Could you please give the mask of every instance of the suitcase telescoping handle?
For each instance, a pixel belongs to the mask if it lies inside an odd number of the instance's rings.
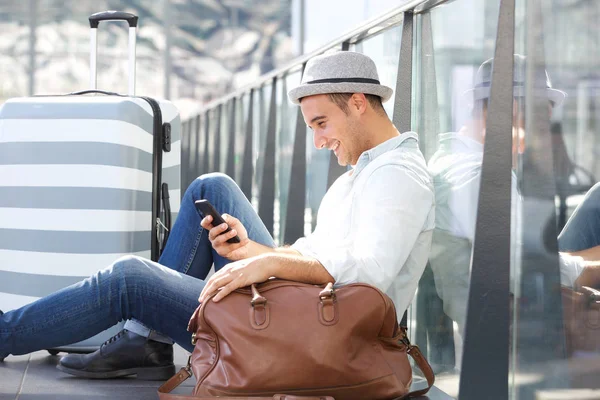
[[[128,93],[131,97],[135,95],[135,74],[136,52],[136,30],[138,21],[138,17],[131,13],[115,11],[105,11],[91,15],[89,19],[91,31],[90,44],[90,88],[93,90],[97,89],[97,29],[101,21],[111,21],[118,20],[127,21],[129,25],[129,59],[128,63],[129,67],[129,78]]]

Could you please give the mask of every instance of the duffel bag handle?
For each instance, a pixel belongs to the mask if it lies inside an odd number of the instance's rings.
[[[250,314],[250,325],[257,330],[262,330],[268,328],[270,321],[270,311],[265,297],[260,294],[256,285],[251,284],[252,297],[250,304],[252,308]],[[320,323],[327,326],[337,324],[339,316],[337,311],[335,290],[333,288],[333,283],[329,282],[326,286],[319,294],[319,317]]]
[[[261,295],[256,286],[256,284],[251,284],[251,289],[253,297],[252,296],[251,304],[254,308],[255,305],[266,305],[267,301],[265,297]],[[325,287],[319,294],[321,300],[331,299],[335,297],[335,292],[333,288],[333,283],[329,282]]]
[[[260,294],[255,284],[251,285],[252,294],[252,298],[250,303],[252,307],[259,306],[265,306],[267,302],[267,299]]]

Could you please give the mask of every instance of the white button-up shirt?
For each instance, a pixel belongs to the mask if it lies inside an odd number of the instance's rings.
[[[406,310],[415,293],[417,285],[428,259],[435,218],[434,190],[424,159],[418,147],[418,139],[416,133],[408,132],[389,140],[363,153],[354,168],[337,179],[325,195],[319,208],[316,227],[313,233],[297,241],[292,247],[303,255],[315,258],[321,263],[335,280],[336,286],[358,282],[370,284],[385,292],[393,299],[399,316]]]

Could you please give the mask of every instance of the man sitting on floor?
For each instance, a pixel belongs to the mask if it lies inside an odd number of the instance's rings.
[[[186,329],[190,317],[200,302],[219,290],[213,301],[219,301],[231,291],[272,277],[314,284],[333,282],[338,286],[355,282],[371,284],[391,294],[400,316],[409,305],[428,258],[435,215],[433,189],[415,132],[398,133],[381,104],[392,96],[392,90],[380,84],[374,61],[361,54],[350,51],[314,57],[308,63],[300,86],[290,91],[289,100],[300,105],[305,121],[313,132],[315,147],[334,151],[340,165],[353,166],[333,184],[321,202],[315,232],[288,247],[275,248],[272,238],[246,198],[231,178],[221,174],[203,175],[190,185],[183,198],[180,213],[159,263],[137,257],[123,258],[87,279],[16,310],[0,315],[0,358],[73,343],[92,336],[122,320],[128,320],[126,328],[92,354],[65,356],[58,367],[69,374],[94,378],[105,378],[132,375],[148,379],[166,379],[174,372],[171,339],[191,352],[190,333]],[[209,216],[201,221],[193,203],[199,199],[208,199],[225,218],[232,231],[223,235],[226,225],[213,227]],[[208,281],[204,282],[213,262],[217,271]],[[225,241],[237,234],[241,243],[231,245]]]

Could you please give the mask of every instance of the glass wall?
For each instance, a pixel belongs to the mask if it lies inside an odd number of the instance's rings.
[[[593,298],[594,289],[600,289],[598,237],[600,216],[600,186],[596,186],[599,171],[597,162],[599,129],[597,103],[598,66],[600,62],[597,24],[589,22],[600,13],[600,5],[596,2],[570,2],[553,0],[541,3],[540,7],[524,1],[517,1],[516,52],[523,55],[525,75],[524,84],[533,88],[517,99],[514,128],[520,132],[513,137],[519,142],[514,145],[516,188],[513,195],[515,221],[513,274],[516,311],[513,316],[513,364],[515,372],[514,398],[560,396],[555,398],[582,398],[589,393],[586,389],[599,389],[600,385],[597,378],[600,371],[600,297]],[[536,78],[540,83],[541,90],[535,90]],[[522,75],[517,64],[515,74]]]
[[[293,32],[294,42],[299,49],[299,41],[304,37],[303,49],[305,53],[309,53],[335,39],[341,34],[352,30],[363,23],[384,13],[390,11],[410,0],[330,0],[325,2],[317,0],[292,0],[296,10],[293,16],[294,27]],[[300,19],[301,7],[304,7],[305,18],[303,35],[301,35]],[[321,29],[326,25],[329,29]],[[337,18],[330,18],[335,14]]]
[[[416,343],[425,348],[430,362],[437,374],[437,385],[453,397],[458,395],[469,289],[471,261],[476,222],[485,129],[481,107],[473,103],[472,92],[478,67],[493,56],[498,20],[498,1],[463,0],[450,3],[416,16],[416,49],[414,63],[414,78],[413,130],[419,133],[420,142],[433,182],[436,200],[436,223],[429,262],[419,284],[419,290],[413,305],[416,327],[412,336]]]

